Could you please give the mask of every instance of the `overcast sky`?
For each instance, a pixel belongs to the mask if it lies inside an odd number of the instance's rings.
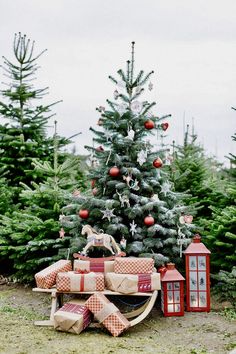
[[[136,43],[136,69],[155,70],[152,81],[155,88],[144,98],[150,101],[155,100],[157,105],[154,111],[157,115],[172,114],[168,131],[168,141],[176,140],[180,144],[183,140],[183,116],[186,123],[193,123],[200,141],[211,155],[216,155],[221,162],[229,152],[235,153],[235,145],[230,137],[236,131],[235,126],[236,112],[231,109],[236,103],[236,0],[230,0],[142,0],[19,0],[0,0],[1,19],[0,24],[0,54],[12,59],[12,45],[15,32],[21,32],[36,41],[36,53],[46,48],[49,50],[37,61],[41,67],[37,74],[36,86],[49,86],[50,94],[43,102],[64,99],[55,109],[59,133],[66,136],[82,132],[75,142],[78,153],[85,153],[83,146],[92,142],[92,136],[89,131],[90,126],[96,126],[99,116],[95,109],[98,105],[105,105],[106,98],[113,98],[114,87],[108,78],[109,73],[115,76],[117,69],[125,67],[126,60],[130,58],[130,45],[133,39]],[[0,82],[4,80],[0,69]],[[49,128],[49,134],[54,131]]]

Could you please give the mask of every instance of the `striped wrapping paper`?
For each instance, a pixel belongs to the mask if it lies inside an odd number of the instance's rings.
[[[54,328],[59,331],[63,331],[78,334],[83,330],[90,324],[92,319],[92,315],[90,311],[84,306],[81,305],[76,302],[76,300],[73,300],[63,305],[63,307],[58,310],[54,315]]]
[[[70,271],[72,270],[72,266],[71,261],[67,260],[60,260],[39,272],[35,274],[35,278],[36,282],[38,288],[42,288],[47,289],[51,288],[56,282],[56,277],[59,272],[65,272]]]
[[[113,272],[114,270],[114,261],[108,261],[92,259],[90,260],[74,260],[73,268],[74,270],[75,271],[79,270],[83,271],[85,270],[89,272],[96,272],[102,273]]]

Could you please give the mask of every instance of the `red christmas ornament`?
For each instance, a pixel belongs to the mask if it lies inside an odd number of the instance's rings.
[[[113,167],[109,170],[109,175],[113,177],[117,177],[120,173],[120,171],[118,167],[115,166]]]
[[[153,165],[155,168],[159,168],[162,167],[163,163],[161,159],[159,157],[157,158],[153,161]]]
[[[154,128],[155,126],[154,122],[153,121],[149,119],[150,120],[147,120],[144,124],[145,128],[149,130]]]
[[[87,219],[89,215],[89,211],[86,209],[81,209],[78,214],[82,219]]]
[[[93,188],[92,192],[94,196],[97,194],[98,190],[96,187],[94,188]]]
[[[150,215],[144,218],[144,222],[146,226],[152,226],[155,222],[154,218]]]
[[[161,126],[164,132],[165,131],[168,129],[169,125],[167,122],[166,123],[162,123]]]
[[[96,151],[101,152],[105,151],[103,150],[105,149],[101,146],[100,146],[96,148]]]

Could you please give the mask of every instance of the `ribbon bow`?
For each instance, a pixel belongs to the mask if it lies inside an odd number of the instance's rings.
[[[85,269],[86,270],[83,270],[79,268],[73,272],[76,274],[88,274],[89,272],[89,271]]]

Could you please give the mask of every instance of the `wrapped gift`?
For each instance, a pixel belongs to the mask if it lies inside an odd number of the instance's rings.
[[[100,260],[92,259],[90,260],[74,260],[74,264],[73,267],[74,271],[78,271],[79,270],[83,271],[85,270],[89,272],[97,272],[102,273],[113,272],[114,270],[114,261],[106,261],[99,259]]]
[[[72,271],[68,272],[60,273],[57,274],[56,285],[57,290],[62,292],[77,291],[75,292],[92,291],[103,291],[105,286],[104,285],[104,275],[101,273],[96,273],[92,272],[88,273],[79,273]]]
[[[92,319],[92,315],[90,311],[84,306],[83,307],[80,303],[79,305],[76,300],[73,300],[63,305],[63,307],[58,310],[54,315],[54,328],[59,331],[63,331],[78,334],[83,330],[90,324]]]
[[[42,288],[46,289],[51,287],[56,284],[56,277],[59,272],[65,272],[70,271],[72,270],[72,266],[71,261],[67,260],[60,260],[55,263],[35,274],[35,278],[36,282],[38,288]]]
[[[144,274],[126,274],[110,273],[106,273],[105,276],[105,280],[106,288],[113,291],[119,292],[125,294],[130,294],[138,292],[149,292],[161,289],[160,280],[160,273]]]
[[[154,260],[151,258],[144,258],[130,257],[122,258],[120,257],[115,259],[114,264],[114,271],[115,273],[126,274],[146,274],[153,273],[154,267]]]
[[[118,336],[125,330],[130,327],[129,321],[122,315],[117,307],[112,303],[101,293],[95,293],[85,302],[85,306],[93,313],[95,318],[107,328],[113,336]]]

